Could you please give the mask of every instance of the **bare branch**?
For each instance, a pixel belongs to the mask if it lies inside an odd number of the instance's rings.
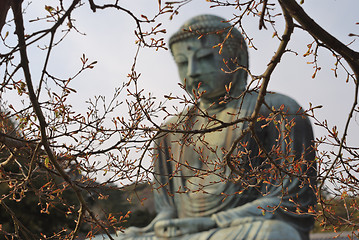
[[[286,9],[282,8],[283,10],[286,26],[283,34],[282,39],[275,54],[272,58],[265,72],[261,75],[262,81],[261,87],[258,96],[253,112],[250,118],[251,119],[248,124],[248,127],[242,131],[241,135],[234,141],[229,150],[224,158],[226,162],[232,170],[235,170],[235,166],[232,165],[231,160],[231,156],[234,151],[239,143],[245,136],[247,134],[253,129],[258,117],[261,107],[264,102],[265,96],[267,91],[267,87],[269,83],[271,75],[280,61],[283,54],[284,54],[294,28],[293,20],[292,19],[287,12]]]
[[[291,17],[293,17],[303,28],[315,38],[320,40],[326,45],[344,57],[353,70],[355,74],[357,79],[359,78],[359,53],[352,50],[326,31],[311,18],[305,12],[295,0],[279,0],[282,6],[287,10]]]

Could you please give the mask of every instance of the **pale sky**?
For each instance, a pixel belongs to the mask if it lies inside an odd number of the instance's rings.
[[[75,24],[80,31],[86,34],[86,36],[73,32],[54,50],[49,68],[53,73],[65,78],[74,73],[81,64],[80,58],[84,52],[90,61],[99,61],[95,68],[86,72],[72,83],[71,87],[77,89],[78,93],[71,99],[73,106],[79,109],[86,107],[85,100],[99,94],[111,96],[115,87],[119,87],[123,82],[128,81],[127,75],[130,71],[136,49],[134,32],[135,28],[134,22],[126,13],[109,10],[92,13],[88,6],[83,6],[71,16],[76,19]],[[306,45],[312,42],[311,36],[296,28],[289,49],[298,52],[298,56],[291,53],[287,53],[273,75],[268,89],[285,94],[293,98],[304,108],[308,108],[310,102],[314,105],[323,105],[323,108],[317,110],[316,115],[319,120],[327,119],[330,126],[337,125],[340,131],[344,128],[346,117],[351,106],[354,94],[354,84],[350,81],[345,84],[346,76],[342,71],[336,79],[333,73],[335,59],[324,49],[320,51],[319,62],[322,69],[313,80],[311,76],[314,72],[313,66],[306,63],[312,61],[312,57],[304,58],[303,55],[307,49]],[[308,14],[328,31],[347,45],[356,38],[348,37],[349,32],[359,34],[359,17],[358,13],[359,5],[359,0],[305,0],[303,7]],[[176,67],[169,51],[149,49],[141,49],[136,70],[142,74],[139,82],[146,92],[151,92],[161,100],[165,94],[183,95],[183,91],[178,86],[179,78]],[[250,68],[253,74],[259,75],[263,72],[278,44],[278,40],[272,38],[273,31],[268,24],[268,30],[258,31],[258,19],[249,16],[245,22],[245,28],[249,35],[254,38],[254,42],[258,50],[249,49]],[[165,15],[160,18],[168,33],[163,35],[166,40],[188,19],[196,15],[207,13],[221,16],[225,18],[231,18],[236,11],[231,8],[209,8],[210,4],[204,0],[195,0],[182,8],[172,21],[168,20],[169,15]],[[137,14],[152,16],[157,10],[157,0],[123,0],[123,5]],[[30,61],[33,71],[34,83],[39,78],[40,70],[44,60],[43,54],[34,45],[31,50]],[[28,7],[26,18],[31,20],[40,13],[45,15],[44,4],[50,5],[51,1],[35,1]],[[350,129],[351,135],[348,143],[353,145],[359,143],[359,118],[358,113]],[[325,132],[314,125],[315,138],[322,136]],[[359,39],[351,45],[352,49],[359,51]],[[40,24],[32,23],[29,29],[41,29]],[[8,101],[14,101],[14,96],[9,96]],[[157,119],[160,124],[163,119]],[[280,30],[281,24],[277,23]]]

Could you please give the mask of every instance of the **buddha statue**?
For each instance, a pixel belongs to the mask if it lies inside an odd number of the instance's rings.
[[[245,121],[240,121],[216,131],[205,131],[240,119],[244,119],[252,114],[258,95],[257,91],[246,91],[247,72],[237,66],[248,67],[247,47],[243,38],[237,29],[232,29],[230,36],[226,37],[231,25],[221,18],[211,15],[200,15],[189,20],[170,38],[169,45],[185,88],[196,103],[178,116],[172,118],[164,124],[163,128],[183,130],[176,133],[164,133],[157,139],[153,156],[154,172],[154,193],[157,216],[146,228],[131,227],[123,233],[119,233],[115,239],[179,239],[183,240],[222,239],[230,240],[247,239],[285,239],[300,240],[309,239],[309,234],[314,222],[308,211],[316,202],[314,191],[316,170],[312,145],[313,135],[309,120],[301,114],[300,106],[291,98],[277,93],[272,94],[268,93],[253,132],[246,134],[232,154],[232,163],[234,167],[229,167],[224,158],[234,141],[249,124]],[[237,69],[227,73],[222,69]]]

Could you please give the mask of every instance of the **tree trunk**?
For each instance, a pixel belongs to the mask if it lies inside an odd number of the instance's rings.
[[[3,26],[4,26],[6,19],[7,13],[10,7],[10,0],[0,0],[0,34]]]

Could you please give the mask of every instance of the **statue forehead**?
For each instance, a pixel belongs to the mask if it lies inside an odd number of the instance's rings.
[[[222,18],[214,15],[200,15],[190,19],[183,24],[178,31],[171,36],[169,40],[169,46],[173,54],[173,47],[177,42],[186,41],[187,39],[191,39],[190,42],[193,42],[200,37],[200,41],[206,38],[217,38],[216,42],[213,42],[212,46],[216,45],[223,42],[223,51],[226,57],[230,56],[235,57],[239,54],[241,55],[241,59],[246,59],[244,65],[248,65],[248,60],[247,47],[242,35],[237,29],[231,27],[231,24],[226,21]],[[175,52],[179,47],[177,44]],[[227,38],[228,33],[231,35]]]
[[[172,49],[173,54],[180,53],[184,51],[191,50],[197,50],[203,48],[207,49],[211,49],[220,42],[220,38],[218,36],[214,35],[210,35],[200,38],[194,37],[183,39],[174,43],[173,42]]]

